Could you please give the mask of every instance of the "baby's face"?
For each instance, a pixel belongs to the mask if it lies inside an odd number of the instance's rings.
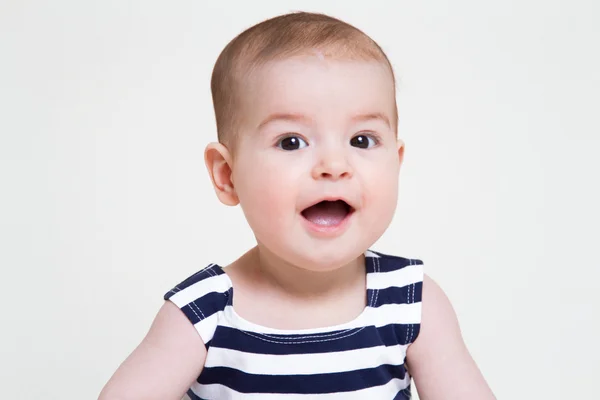
[[[377,62],[355,61],[337,61],[307,56],[271,62],[253,73],[244,85],[242,92],[241,126],[232,167],[232,180],[243,210],[259,244],[286,261],[315,270],[333,269],[353,260],[373,244],[383,233],[391,221],[397,202],[399,169],[402,161],[403,145],[395,136],[395,91],[391,75],[384,65]]]

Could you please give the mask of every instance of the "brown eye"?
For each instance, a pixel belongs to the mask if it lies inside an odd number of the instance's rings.
[[[290,136],[282,139],[277,143],[277,147],[287,151],[297,150],[303,148],[307,146],[307,143],[302,139],[296,136]]]
[[[363,134],[361,134],[353,137],[350,142],[351,146],[366,149],[372,147],[377,144],[375,140],[371,137],[367,135]]]

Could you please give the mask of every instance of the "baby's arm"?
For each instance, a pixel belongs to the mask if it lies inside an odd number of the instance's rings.
[[[176,305],[167,300],[159,311],[148,333],[141,343],[121,365],[106,385],[99,396],[99,400],[180,400],[188,389],[199,375],[202,370],[206,356],[206,349],[202,340],[194,327]]]
[[[456,315],[448,299],[440,287],[426,275],[423,284],[422,309],[422,316],[420,333],[415,341],[409,348],[407,354],[407,366],[414,379],[421,400],[450,400],[454,399],[469,400],[489,400],[496,399],[466,348],[461,334]]]

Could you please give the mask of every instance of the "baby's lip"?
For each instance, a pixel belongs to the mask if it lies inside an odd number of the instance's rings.
[[[320,198],[315,201],[312,202],[305,207],[301,209],[301,213],[305,210],[322,202],[327,201],[333,202],[337,201],[341,201],[347,204],[350,209],[350,211],[355,211],[356,209],[356,203],[343,196],[327,196]]]

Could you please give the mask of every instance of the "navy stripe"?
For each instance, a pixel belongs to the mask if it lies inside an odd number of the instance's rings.
[[[229,296],[229,291],[224,293],[214,292],[209,293],[201,297],[180,308],[193,325],[204,319],[209,317],[217,312],[222,311],[227,303]]]
[[[367,274],[371,274],[376,272],[376,266],[374,261],[374,257],[365,257],[365,269]]]
[[[418,333],[418,324],[411,325],[405,324],[391,324],[378,328],[371,326],[343,331],[330,332],[319,335],[267,335],[235,329],[223,326],[218,326],[210,343],[210,347],[215,347],[241,351],[249,353],[279,355],[294,354],[326,353],[384,346],[403,345]]]
[[[222,367],[213,367],[205,368],[197,381],[201,384],[222,384],[233,390],[244,393],[276,393],[317,394],[346,392],[359,390],[386,384],[394,378],[404,379],[406,371],[403,365],[381,365],[374,368],[343,372],[307,375],[267,375],[249,374],[232,368]]]
[[[225,273],[221,267],[215,264],[214,264],[199,271],[192,275],[187,278],[164,295],[164,300],[167,300],[176,293],[183,290],[192,285],[205,279],[220,275]]]
[[[422,301],[422,282],[416,282],[418,283],[408,285],[403,287],[392,287],[384,289],[379,289],[378,293],[376,297],[377,303],[371,306],[373,307],[378,307],[387,304],[408,304],[417,303]]]
[[[381,255],[380,253],[380,257],[374,262],[377,263],[377,268],[375,272],[389,272],[402,269],[408,266],[413,265],[423,265],[423,261],[416,259],[409,259],[405,258],[386,255]]]
[[[192,400],[208,400],[210,399],[205,399],[196,395],[192,390],[193,389],[189,389],[187,392],[187,394],[190,398]]]
[[[409,400],[412,398],[411,391],[411,386],[408,387],[398,392],[398,393],[394,398],[393,400]]]
[[[420,332],[420,329],[421,325],[419,324],[413,324],[410,331],[409,343],[414,343]]]

